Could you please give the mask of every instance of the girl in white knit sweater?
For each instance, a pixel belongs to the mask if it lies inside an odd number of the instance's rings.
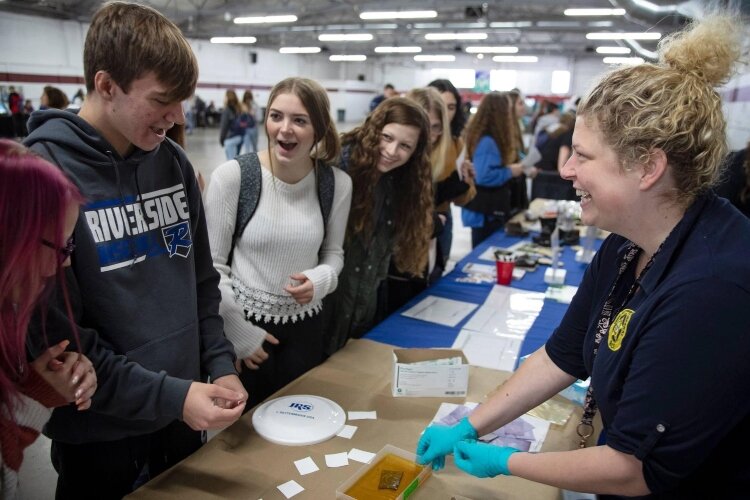
[[[232,245],[240,193],[240,163],[235,159],[220,165],[213,173],[205,197],[205,209],[214,265],[220,274],[222,299],[220,311],[225,323],[225,333],[235,348],[241,380],[249,394],[248,409],[324,360],[323,335],[319,313],[322,299],[336,288],[344,260],[343,243],[351,200],[351,179],[342,171],[333,167],[334,191],[330,214],[325,225],[318,196],[318,170],[338,157],[340,145],[335,126],[331,119],[329,101],[325,90],[314,81],[302,78],[288,78],[277,84],[271,91],[265,125],[269,147],[257,154],[261,169],[261,192],[257,207],[233,249]]]

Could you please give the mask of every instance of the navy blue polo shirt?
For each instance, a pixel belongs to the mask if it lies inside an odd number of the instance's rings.
[[[594,337],[603,306],[613,284],[628,241],[619,235],[609,236],[587,270],[578,291],[562,321],[546,344],[546,351],[555,364],[567,373],[581,379],[591,376],[594,393],[607,433],[607,445],[642,460],[645,481],[656,498],[739,498],[750,491],[750,329],[750,221],[725,200],[710,194],[697,198],[665,243],[618,319],[621,302],[634,278],[631,264],[619,287],[607,336],[602,339],[597,356],[593,357]]]

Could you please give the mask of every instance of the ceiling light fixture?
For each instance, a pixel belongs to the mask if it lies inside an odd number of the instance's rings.
[[[464,49],[468,53],[482,53],[513,54],[518,52],[518,47],[510,46],[469,46]]]
[[[383,46],[379,47],[375,47],[374,51],[377,53],[418,53],[422,51],[422,48],[417,46],[410,46],[394,47]]]
[[[318,40],[321,41],[370,41],[374,38],[372,34],[361,33],[363,34],[323,34],[319,35]]]
[[[611,32],[600,32],[596,33],[590,33],[586,34],[586,38],[590,40],[618,40],[622,39],[641,40],[659,40],[661,37],[661,33],[655,32],[618,33]]]
[[[311,46],[307,47],[281,47],[279,50],[280,53],[285,54],[308,54],[317,53],[321,52],[321,47],[316,47]]]
[[[511,28],[523,28],[530,27],[534,24],[530,21],[518,21],[514,22],[491,22],[489,26],[492,28],[502,29]]]
[[[488,37],[487,33],[429,33],[425,35],[425,39],[430,40],[436,41],[445,40],[484,40]]]
[[[297,15],[272,15],[270,16],[257,16],[239,17],[235,18],[233,22],[236,24],[253,24],[276,23],[280,23],[297,22]]]
[[[452,62],[456,60],[456,57],[453,55],[416,55],[413,60],[420,62]]]
[[[256,43],[257,40],[256,37],[248,36],[238,36],[234,37],[214,37],[210,38],[210,43],[223,44],[251,44]]]
[[[538,56],[508,55],[499,55],[492,58],[494,62],[506,62],[529,63],[534,63],[538,62]]]
[[[364,61],[368,58],[364,55],[332,55],[329,57],[329,61],[336,62],[353,62]]]
[[[631,51],[631,49],[627,47],[611,46],[601,46],[596,48],[596,52],[599,54],[629,54]]]
[[[359,17],[364,20],[404,19],[421,19],[436,18],[438,14],[436,10],[426,10],[422,11],[367,11],[360,13]]]
[[[615,64],[636,65],[641,64],[645,62],[643,58],[637,57],[604,57],[602,61],[606,64]]]
[[[625,9],[619,8],[614,9],[606,8],[569,8],[564,10],[564,15],[569,16],[620,16],[625,15],[626,12]]]

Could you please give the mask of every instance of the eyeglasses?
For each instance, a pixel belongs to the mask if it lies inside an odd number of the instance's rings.
[[[45,239],[41,239],[41,242],[43,245],[48,247],[59,252],[58,259],[60,264],[61,264],[70,257],[73,253],[76,245],[75,244],[74,236],[71,236],[66,242],[65,247],[60,247],[53,243]]]

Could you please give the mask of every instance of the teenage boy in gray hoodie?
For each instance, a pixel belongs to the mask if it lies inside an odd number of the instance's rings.
[[[63,169],[86,197],[74,234],[76,247],[67,281],[83,351],[93,361],[100,383],[90,411],[78,413],[73,406],[56,410],[45,430],[52,441],[52,461],[58,472],[57,498],[120,498],[133,490],[135,484],[156,475],[202,446],[202,430],[226,426],[240,417],[248,396],[235,373],[233,348],[224,336],[220,308],[219,276],[212,265],[201,197],[193,170],[183,150],[165,136],[168,129],[184,122],[181,101],[193,95],[198,75],[197,62],[189,45],[177,27],[152,8],[118,2],[106,4],[94,16],[85,41],[84,67],[88,96],[78,114],[54,110],[35,113],[29,123],[32,131],[25,144]],[[50,341],[72,335],[63,304],[50,310],[45,327]]]

